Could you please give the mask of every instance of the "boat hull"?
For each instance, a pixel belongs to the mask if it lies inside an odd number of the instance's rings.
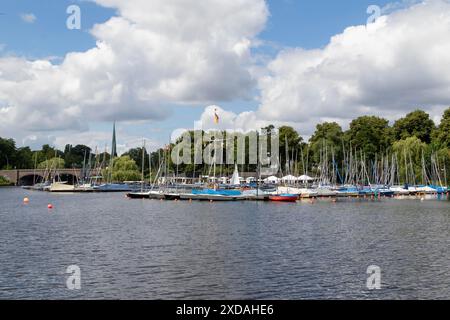
[[[150,197],[150,196],[148,192],[146,193],[127,193],[126,196],[131,199],[149,199]]]
[[[182,200],[186,200],[207,201],[234,201],[247,200],[247,197],[242,195],[238,196],[234,196],[207,194],[180,194],[180,199]]]
[[[295,202],[298,200],[298,196],[286,195],[271,195],[270,197],[269,195],[269,200],[275,202]]]
[[[167,194],[163,194],[164,199],[167,200],[180,200],[180,194],[170,193],[165,193]]]
[[[53,192],[74,192],[75,190],[75,186],[66,184],[67,183],[63,183],[55,182],[57,183],[53,183],[49,186],[48,191]]]

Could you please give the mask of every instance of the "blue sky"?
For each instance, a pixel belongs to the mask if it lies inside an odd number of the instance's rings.
[[[7,52],[34,58],[40,58],[52,56],[63,56],[70,51],[84,51],[95,46],[95,39],[88,33],[94,24],[104,22],[115,14],[115,10],[101,7],[89,1],[59,0],[3,0],[0,6],[0,12],[4,14],[0,18],[0,43],[5,44]],[[260,34],[260,38],[284,46],[300,47],[308,49],[318,48],[327,44],[331,36],[342,32],[347,26],[365,24],[368,16],[366,10],[368,6],[374,4],[382,7],[393,1],[387,0],[267,0],[271,15],[265,30]],[[82,31],[69,30],[64,26],[67,18],[66,9],[70,4],[78,4],[82,10]],[[25,23],[19,16],[24,13],[33,13],[37,18],[33,24]]]
[[[101,23],[105,21],[114,14],[113,10],[100,7],[93,3],[88,1],[50,0],[4,0],[0,5],[0,12],[4,14],[0,17],[0,43],[6,44],[5,50],[14,54],[24,56],[31,58],[43,58],[53,56],[63,57],[66,53],[74,51],[84,51],[95,46],[95,40],[89,33],[90,28],[96,23]],[[65,26],[67,17],[66,10],[68,6],[75,3],[82,8],[82,30],[78,31],[68,30]],[[35,23],[25,23],[21,18],[21,14],[32,13],[37,17]]]
[[[102,24],[119,13],[112,9],[101,7],[89,0],[3,0],[0,5],[0,57],[18,56],[30,61],[38,59],[51,59],[53,64],[58,65],[68,52],[84,52],[96,46],[95,39],[89,32],[95,24]],[[252,54],[265,56],[267,60],[276,59],[278,54],[286,48],[322,49],[329,43],[330,37],[341,33],[349,26],[365,25],[369,15],[366,11],[369,5],[376,5],[383,7],[394,2],[387,0],[266,0],[270,14],[263,31],[256,36],[264,44],[252,49]],[[200,118],[207,104],[201,102],[179,107],[174,105],[169,117],[163,120],[147,120],[142,123],[118,122],[118,130],[133,136],[152,136],[155,140],[165,141],[173,129],[181,127],[192,127],[193,123]],[[260,95],[261,88],[255,87],[250,93],[255,99],[243,99],[238,96],[230,99],[212,101],[208,104],[216,104],[229,111],[237,114],[247,111],[256,111],[261,103],[255,98]],[[82,14],[82,30],[68,30],[65,25],[67,17],[66,9],[71,3],[80,6]],[[111,122],[89,121],[89,129],[95,131],[108,131],[111,127]],[[23,14],[32,15],[36,18],[25,22]],[[37,139],[36,144],[40,143],[43,139]]]
[[[368,17],[366,11],[369,5],[377,5],[382,7],[393,1],[367,0],[318,0],[312,1],[290,0],[268,0],[271,16],[266,29],[261,35],[261,38],[279,43],[284,46],[299,47],[307,49],[319,48],[327,44],[329,40],[332,36],[341,32],[348,26],[365,24]]]

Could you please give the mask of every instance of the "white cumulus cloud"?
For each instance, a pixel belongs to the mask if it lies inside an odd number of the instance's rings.
[[[264,0],[198,1],[190,0],[95,0],[99,5],[116,9],[118,14],[104,23],[95,25],[91,32],[97,41],[97,46],[84,52],[74,52],[67,54],[60,64],[53,63],[50,59],[31,61],[17,57],[0,57],[0,100],[3,106],[0,121],[0,133],[14,131],[19,132],[24,129],[31,131],[58,130],[87,130],[89,121],[150,119],[157,120],[169,116],[172,106],[188,104],[205,104],[215,101],[227,101],[239,98],[251,98],[251,90],[256,86],[256,80],[251,73],[251,60],[250,49],[258,34],[264,28],[268,15],[268,9]]]
[[[173,107],[180,105],[208,105],[199,121],[205,126],[213,127],[213,113],[216,108],[221,116],[220,126],[226,129],[256,129],[271,123],[292,125],[305,135],[311,134],[316,123],[323,121],[336,121],[345,126],[350,119],[363,115],[372,114],[394,119],[416,108],[421,108],[431,113],[434,119],[438,119],[443,109],[450,105],[450,4],[449,0],[400,1],[384,8],[384,15],[369,25],[352,26],[331,38],[328,44],[320,49],[285,48],[263,68],[254,66],[251,48],[259,43],[258,35],[265,26],[269,13],[265,0],[200,1],[176,0],[95,0],[99,5],[116,9],[118,14],[104,23],[97,25],[90,31],[97,41],[96,47],[86,51],[68,53],[59,65],[48,59],[32,61],[16,57],[0,57],[0,135],[19,134],[24,130],[33,132],[71,130],[88,130],[90,121],[162,119],[169,115]],[[212,104],[253,97],[255,86],[259,91],[259,108],[238,114],[222,109]]]
[[[259,79],[261,98],[258,110],[237,116],[237,119],[247,117],[246,126],[255,122],[255,127],[259,127],[260,123],[293,122],[305,136],[313,132],[315,123],[330,120],[346,125],[350,119],[367,114],[386,117],[392,120],[419,107],[431,113],[433,119],[439,119],[444,108],[450,106],[450,2],[443,0],[430,0],[394,12],[379,18],[374,24],[348,27],[343,33],[335,35],[323,49],[307,50],[300,48],[285,48],[267,67],[267,74]]]
[[[20,13],[20,18],[25,22],[30,24],[34,23],[37,19],[37,17],[32,13],[22,13],[21,15]]]

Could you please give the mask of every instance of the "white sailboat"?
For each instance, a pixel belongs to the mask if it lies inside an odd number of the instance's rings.
[[[49,190],[51,192],[71,192],[75,191],[75,186],[73,185],[69,185],[67,181],[55,181],[50,185]]]
[[[235,169],[232,177],[230,183],[233,186],[239,186],[240,184],[240,180],[237,164],[235,164]]]

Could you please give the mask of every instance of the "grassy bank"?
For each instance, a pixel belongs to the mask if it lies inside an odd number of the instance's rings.
[[[12,183],[7,179],[1,176],[0,177],[0,187],[11,186],[15,185]]]

